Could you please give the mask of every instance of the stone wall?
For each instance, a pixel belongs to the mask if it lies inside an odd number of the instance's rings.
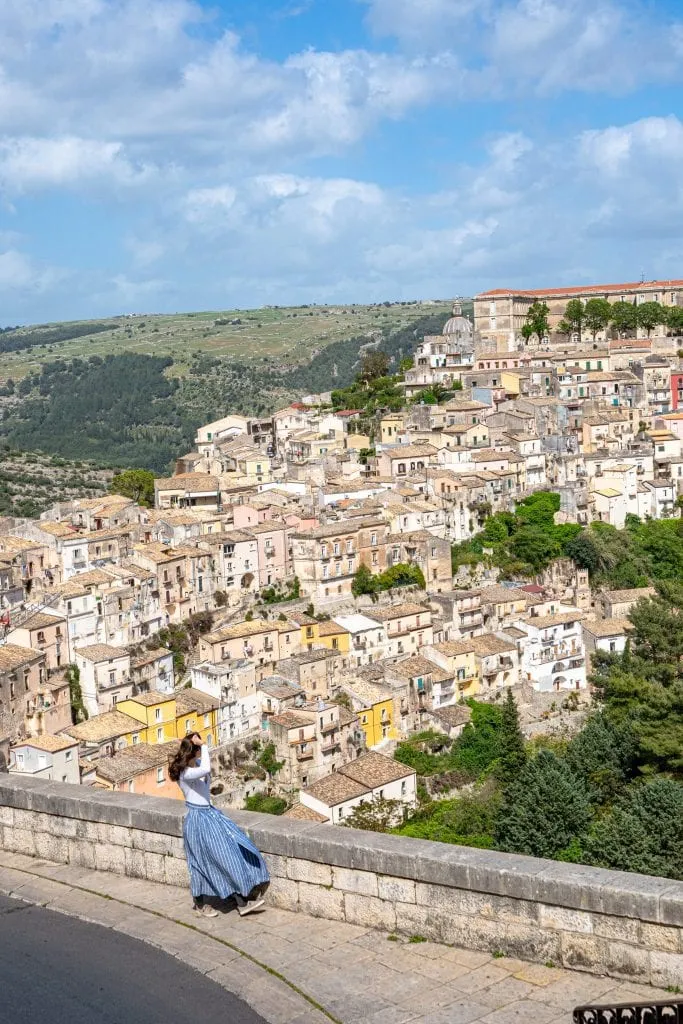
[[[683,980],[683,883],[662,879],[278,818],[234,811],[233,818],[246,829],[266,855],[273,878],[268,899],[278,907],[398,933],[621,978],[636,979],[661,986],[680,985]],[[188,884],[181,837],[184,806],[177,801],[101,791],[0,774],[0,849],[183,887]]]

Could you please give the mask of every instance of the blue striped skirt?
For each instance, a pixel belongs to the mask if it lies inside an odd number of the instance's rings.
[[[226,899],[238,894],[247,899],[256,887],[265,889],[269,882],[269,874],[261,853],[245,833],[221,811],[212,806],[189,806],[183,825],[183,835],[193,897],[208,896]]]

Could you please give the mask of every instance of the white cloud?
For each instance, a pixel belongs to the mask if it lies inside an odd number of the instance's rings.
[[[142,165],[136,167],[126,157],[122,143],[91,140],[69,136],[57,138],[42,138],[28,137],[0,139],[0,185],[4,190],[18,193],[39,188],[73,185],[105,178],[119,185],[131,185],[143,183],[154,173],[151,167]]]
[[[0,291],[10,293],[17,292],[30,292],[37,293],[45,291],[54,285],[61,279],[62,275],[56,268],[42,267],[37,264],[22,252],[15,249],[8,249],[0,253]]]

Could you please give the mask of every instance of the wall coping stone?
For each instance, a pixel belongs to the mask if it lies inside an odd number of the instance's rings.
[[[229,816],[250,835],[264,853],[444,886],[609,915],[683,927],[683,883],[674,880],[391,835],[349,829],[257,813],[235,811]],[[185,805],[177,800],[107,791],[0,773],[0,805],[79,820],[117,825],[170,836],[181,836]]]

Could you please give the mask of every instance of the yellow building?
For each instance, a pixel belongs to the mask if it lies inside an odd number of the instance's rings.
[[[476,662],[474,646],[470,640],[458,640],[436,644],[424,652],[428,657],[445,670],[453,677],[453,694],[443,682],[441,686],[442,703],[444,697],[454,696],[456,700],[475,697],[480,689],[480,682]]]
[[[404,431],[404,421],[402,413],[391,413],[382,418],[380,425],[381,443],[390,445],[398,443],[398,438]]]
[[[354,711],[358,716],[360,725],[365,734],[368,749],[377,746],[388,740],[396,740],[400,737],[397,728],[393,694],[384,688],[362,680],[354,680],[348,684],[344,684],[344,689],[351,699]]]
[[[174,695],[165,694],[155,691],[151,691],[120,701],[117,705],[118,710],[136,719],[141,723],[140,742],[152,744],[168,742],[177,738],[176,717],[176,700]]]
[[[213,698],[204,692],[190,687],[179,691],[176,695],[176,736],[180,739],[189,734],[195,732],[199,734],[203,742],[213,745],[218,742],[218,715],[219,701]]]
[[[345,655],[350,652],[350,644],[351,634],[342,626],[331,620],[319,621],[310,616],[304,615],[297,615],[296,620],[300,624],[302,650],[311,650],[322,647]]]

